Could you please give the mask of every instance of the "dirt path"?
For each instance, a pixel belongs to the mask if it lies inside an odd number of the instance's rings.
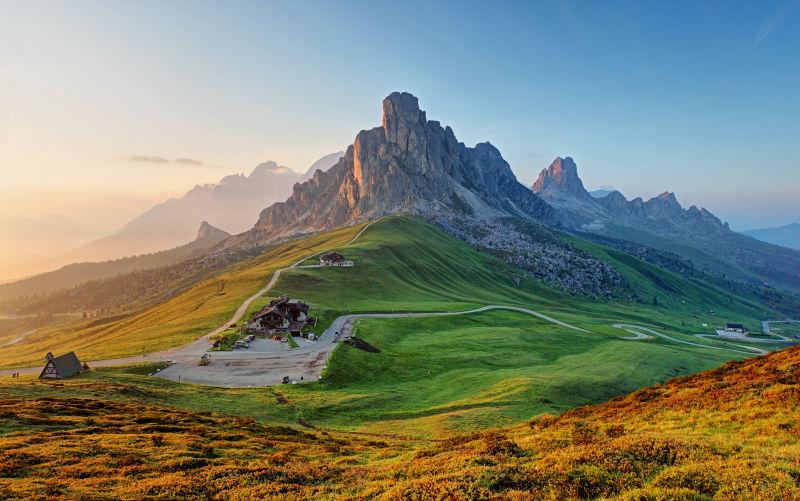
[[[276,270],[266,285],[256,293],[244,300],[227,322],[205,335],[185,345],[157,352],[141,355],[111,359],[87,361],[90,367],[103,367],[141,363],[158,362],[184,362],[191,361],[195,363],[208,349],[210,345],[210,339],[230,328],[242,318],[251,304],[257,299],[273,288],[284,271],[296,268],[317,268],[321,265],[300,265],[305,261],[335,248],[335,246],[305,257],[299,260],[288,267]],[[0,369],[0,376],[16,373],[23,374],[30,374],[39,372],[42,367],[29,367],[13,369]],[[353,243],[371,226],[383,218],[379,218],[368,223],[349,241],[345,245],[349,245]],[[12,343],[20,340],[16,339]]]
[[[12,345],[17,343],[25,339],[36,332],[39,329],[35,329],[33,330],[27,331],[13,339],[2,344],[0,344],[0,347],[3,347]]]

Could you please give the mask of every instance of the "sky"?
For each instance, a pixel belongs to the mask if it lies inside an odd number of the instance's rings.
[[[630,198],[674,191],[682,204],[705,206],[738,229],[800,222],[800,0],[746,2],[720,1],[641,2],[629,1],[446,2],[78,1],[0,0],[0,213],[35,215],[52,212],[75,216],[88,226],[113,227],[168,196],[272,160],[301,172],[324,154],[345,149],[358,131],[379,125],[381,99],[394,90],[413,92],[430,118],[452,126],[458,138],[469,146],[487,140],[499,148],[521,181],[529,185],[556,155],[574,157],[587,187],[614,186]]]

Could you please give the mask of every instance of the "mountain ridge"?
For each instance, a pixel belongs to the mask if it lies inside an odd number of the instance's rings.
[[[732,231],[729,225],[706,209],[694,205],[684,209],[673,192],[666,191],[645,201],[640,197],[629,200],[616,189],[604,197],[594,197],[573,178],[579,179],[574,161],[558,157],[549,168],[543,169],[531,189],[561,212],[561,220],[566,228],[629,240],[681,254],[686,258],[703,260],[702,265],[711,267],[712,271],[751,282],[800,291],[800,252],[763,242]],[[697,251],[709,257],[699,256]]]
[[[522,216],[553,224],[557,224],[557,215],[550,206],[520,184],[498,150],[489,143],[479,143],[471,149],[458,141],[450,126],[442,127],[438,121],[428,120],[416,97],[408,93],[393,92],[383,100],[382,126],[360,131],[337,163],[326,172],[317,172],[307,181],[294,186],[292,195],[284,202],[278,202],[262,211],[256,224],[251,230],[232,239],[228,246],[267,241],[293,234],[309,233],[395,213],[429,214],[444,210],[470,213],[479,217]]]
[[[3,284],[0,284],[0,301],[31,295],[44,294],[77,286],[93,280],[103,279],[126,273],[168,266],[199,255],[209,250],[231,236],[230,234],[203,221],[198,229],[195,239],[180,246],[162,251],[100,262],[81,262],[68,264],[56,270]]]
[[[748,230],[741,233],[762,241],[796,250],[800,250],[800,223],[791,223],[786,225],[775,227],[763,228]]]

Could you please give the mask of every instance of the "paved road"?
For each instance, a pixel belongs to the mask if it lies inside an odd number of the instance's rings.
[[[242,318],[251,304],[257,299],[273,288],[283,271],[296,268],[313,268],[320,267],[320,265],[300,265],[305,261],[333,249],[329,248],[303,258],[294,263],[289,267],[276,270],[266,285],[256,293],[245,300],[237,309],[229,320],[209,333],[185,345],[162,351],[141,355],[111,359],[87,361],[90,367],[104,367],[140,363],[161,362],[192,363],[196,364],[199,359],[209,348],[211,343],[210,339],[230,328]],[[41,366],[13,369],[0,369],[0,376],[16,373],[23,374],[31,374],[41,372]],[[379,218],[366,224],[346,245],[352,244],[370,227],[383,218]]]
[[[653,338],[647,334],[651,334],[663,338],[673,342],[710,349],[723,350],[747,355],[760,354],[765,354],[769,352],[758,348],[735,344],[730,344],[750,351],[745,351],[717,346],[713,346],[705,344],[696,343],[675,338],[646,327],[629,324],[613,324],[614,327],[627,331],[636,337],[626,337],[622,339],[641,340]]]
[[[766,320],[762,322],[762,333],[768,335],[775,335],[781,338],[786,341],[791,341],[790,339],[784,336],[778,334],[774,334],[771,332],[770,325],[772,323],[800,323],[800,320]]]
[[[253,387],[280,384],[283,377],[288,375],[294,382],[317,381],[328,359],[340,338],[349,334],[355,320],[362,318],[412,318],[461,315],[477,313],[493,310],[506,310],[515,311],[534,316],[572,330],[589,333],[583,329],[527,308],[502,305],[487,305],[469,310],[446,312],[359,313],[338,316],[321,335],[317,342],[304,344],[297,348],[289,349],[286,344],[273,341],[265,341],[276,345],[266,349],[255,351],[246,350],[225,352],[210,352],[210,365],[200,367],[196,365],[200,355],[185,361],[176,363],[155,375],[170,380],[217,387]]]

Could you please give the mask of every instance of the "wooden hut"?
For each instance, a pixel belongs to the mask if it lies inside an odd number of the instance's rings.
[[[85,371],[84,365],[78,359],[74,352],[70,352],[66,354],[56,357],[51,353],[48,352],[46,356],[46,362],[44,367],[38,378],[46,378],[61,379],[73,376]]]

